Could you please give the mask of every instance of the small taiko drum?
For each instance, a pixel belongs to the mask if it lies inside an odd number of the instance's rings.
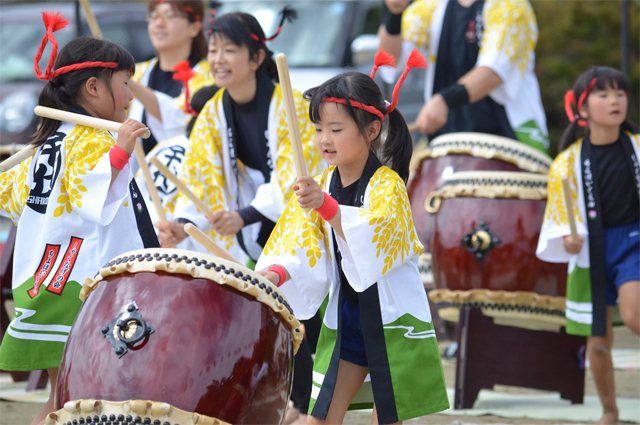
[[[446,320],[457,321],[459,308],[466,305],[482,309],[485,314],[514,325],[536,329],[557,328],[564,325],[567,265],[542,262],[535,254],[545,209],[547,193],[547,175],[517,172],[466,171],[452,174],[433,195],[429,207],[435,214],[435,226],[433,238],[433,271],[436,289],[428,294],[437,307],[439,316]]]
[[[480,133],[463,132],[446,134],[435,138],[423,152],[417,154],[413,162],[417,167],[408,188],[408,192],[414,221],[419,239],[425,248],[424,253],[419,260],[419,264],[423,281],[427,285],[433,284],[433,278],[430,272],[433,234],[436,217],[425,209],[425,202],[429,202],[429,196],[437,189],[455,172],[476,170],[526,172],[547,174],[552,161],[550,157],[539,151],[518,141],[503,137]]]
[[[147,249],[123,254],[102,268],[95,280],[85,283],[80,296],[85,300],[70,333],[60,365],[57,386],[56,412],[49,414],[46,424],[198,424],[282,424],[289,398],[292,379],[293,357],[302,339],[298,321],[284,296],[273,284],[249,269],[211,255],[172,249]]]

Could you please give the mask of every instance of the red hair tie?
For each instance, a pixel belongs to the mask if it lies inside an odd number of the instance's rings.
[[[281,31],[284,24],[287,19],[290,23],[292,20],[297,18],[297,12],[293,9],[286,5],[281,12],[281,20],[274,34],[270,37],[264,39],[255,34],[250,33],[251,38],[260,43],[264,45],[266,44],[266,41],[272,41],[278,36]]]
[[[380,49],[376,54],[374,58],[374,66],[370,78],[374,79],[377,69],[381,66],[386,65],[390,66],[395,67],[395,58],[384,50]]]
[[[58,44],[53,34],[55,32],[66,27],[70,23],[58,12],[42,12],[44,25],[46,29],[46,33],[42,40],[39,48],[34,60],[34,68],[37,78],[41,80],[49,80],[63,74],[76,70],[95,67],[115,68],[119,65],[114,62],[101,62],[99,61],[74,64],[62,67],[53,72],[51,71],[54,65],[58,52]],[[53,48],[46,68],[43,74],[39,68],[39,62],[46,46],[50,40]]]
[[[398,96],[400,88],[411,68],[427,68],[427,63],[424,57],[415,49],[414,49],[409,56],[406,67],[396,85],[393,92],[392,99],[392,103],[388,105],[385,113],[380,112],[377,108],[351,99],[349,99],[351,106],[364,110],[373,114],[380,118],[384,122],[386,116],[394,110],[398,102]],[[389,54],[381,49],[376,55],[374,61],[374,67],[371,74],[372,80],[379,66],[386,65],[394,66],[395,59]],[[344,104],[348,104],[345,99],[331,97],[322,99],[323,102],[330,102]]]
[[[174,72],[173,77],[174,80],[182,81],[185,92],[185,104],[183,109],[185,112],[197,117],[197,112],[191,108],[189,99],[190,99],[189,89],[188,82],[191,78],[195,76],[195,72],[193,70],[190,66],[189,60],[186,60],[177,64],[173,68]]]
[[[376,108],[372,106],[363,104],[363,103],[350,99],[349,100],[352,107],[355,107],[373,114],[380,118],[384,122],[385,120],[385,115]],[[321,102],[327,102],[338,103],[342,104],[347,105],[347,100],[340,98],[330,97],[328,98],[323,98]]]
[[[565,96],[565,111],[567,115],[570,122],[576,121],[578,126],[585,127],[588,125],[587,121],[581,118],[579,114],[589,93],[590,93],[595,86],[597,79],[593,78],[590,83],[586,90],[580,95],[577,105],[577,113],[573,113],[573,105],[576,104],[575,94],[573,90],[568,90]]]
[[[413,49],[407,61],[406,67],[395,86],[392,95],[392,100],[391,104],[387,107],[387,114],[392,112],[395,108],[398,102],[398,97],[400,89],[409,71],[413,68],[427,68],[427,63],[425,58],[415,49]]]

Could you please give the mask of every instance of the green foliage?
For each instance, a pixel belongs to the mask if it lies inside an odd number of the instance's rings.
[[[557,155],[557,144],[568,122],[564,109],[564,94],[571,88],[579,75],[593,65],[606,65],[620,69],[621,51],[621,21],[622,1],[603,1],[582,0],[580,1],[548,0],[531,1],[538,22],[539,36],[536,52],[536,72],[539,82],[550,134],[552,156]],[[632,89],[630,94],[628,118],[636,124],[640,124],[640,0],[632,0],[629,6],[630,27],[629,32],[629,72],[632,84]]]

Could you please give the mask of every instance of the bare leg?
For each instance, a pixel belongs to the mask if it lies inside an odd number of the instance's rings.
[[[378,421],[377,410],[377,409],[375,405],[374,406],[372,414],[371,425],[379,425]],[[390,425],[400,425],[404,422],[397,422],[393,424]]]
[[[619,308],[622,319],[625,325],[631,329],[636,334],[640,335],[640,280],[624,282],[618,290],[619,298]]]
[[[368,368],[345,361],[341,359],[339,365],[333,397],[325,421],[319,419],[310,415],[307,418],[307,425],[336,424],[342,424],[349,405],[360,389],[368,373]]]
[[[611,354],[613,342],[613,331],[611,321],[611,315],[614,307],[607,306],[607,312],[606,319],[607,321],[605,337],[592,336],[587,338],[587,349],[590,362],[591,371],[594,379],[596,388],[603,408],[603,415],[599,423],[602,424],[618,424],[618,409],[616,403],[615,395],[614,372]]]
[[[31,425],[44,425],[47,415],[55,410],[54,404],[56,384],[57,380],[58,368],[47,369],[51,386],[51,390],[49,398],[41,410],[33,421]]]

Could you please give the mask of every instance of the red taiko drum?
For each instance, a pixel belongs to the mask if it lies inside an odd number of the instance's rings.
[[[515,140],[493,135],[478,133],[450,133],[435,138],[424,151],[417,155],[415,162],[419,164],[408,187],[408,192],[414,221],[419,239],[425,248],[425,253],[419,261],[424,284],[433,283],[430,273],[430,257],[435,220],[435,216],[425,209],[425,202],[428,201],[429,195],[437,189],[455,172],[477,170],[526,172],[547,174],[552,161],[550,157],[539,151]]]
[[[458,307],[468,304],[487,310],[490,315],[522,321],[551,323],[560,326],[564,324],[564,298],[566,290],[566,265],[542,262],[535,254],[546,204],[547,175],[521,172],[467,171],[452,174],[434,194],[431,205],[436,212],[433,240],[433,272],[437,290],[428,294],[438,307],[439,315],[446,320],[457,320]]]
[[[273,284],[246,268],[211,255],[172,249],[147,249],[124,254],[105,266],[94,281],[85,284],[80,296],[86,299],[71,330],[63,355],[58,375],[56,410],[47,417],[47,424],[72,424],[98,420],[103,423],[135,424],[137,418],[141,423],[198,424],[278,424],[282,422],[290,394],[293,356],[302,339],[299,324],[285,298]]]

